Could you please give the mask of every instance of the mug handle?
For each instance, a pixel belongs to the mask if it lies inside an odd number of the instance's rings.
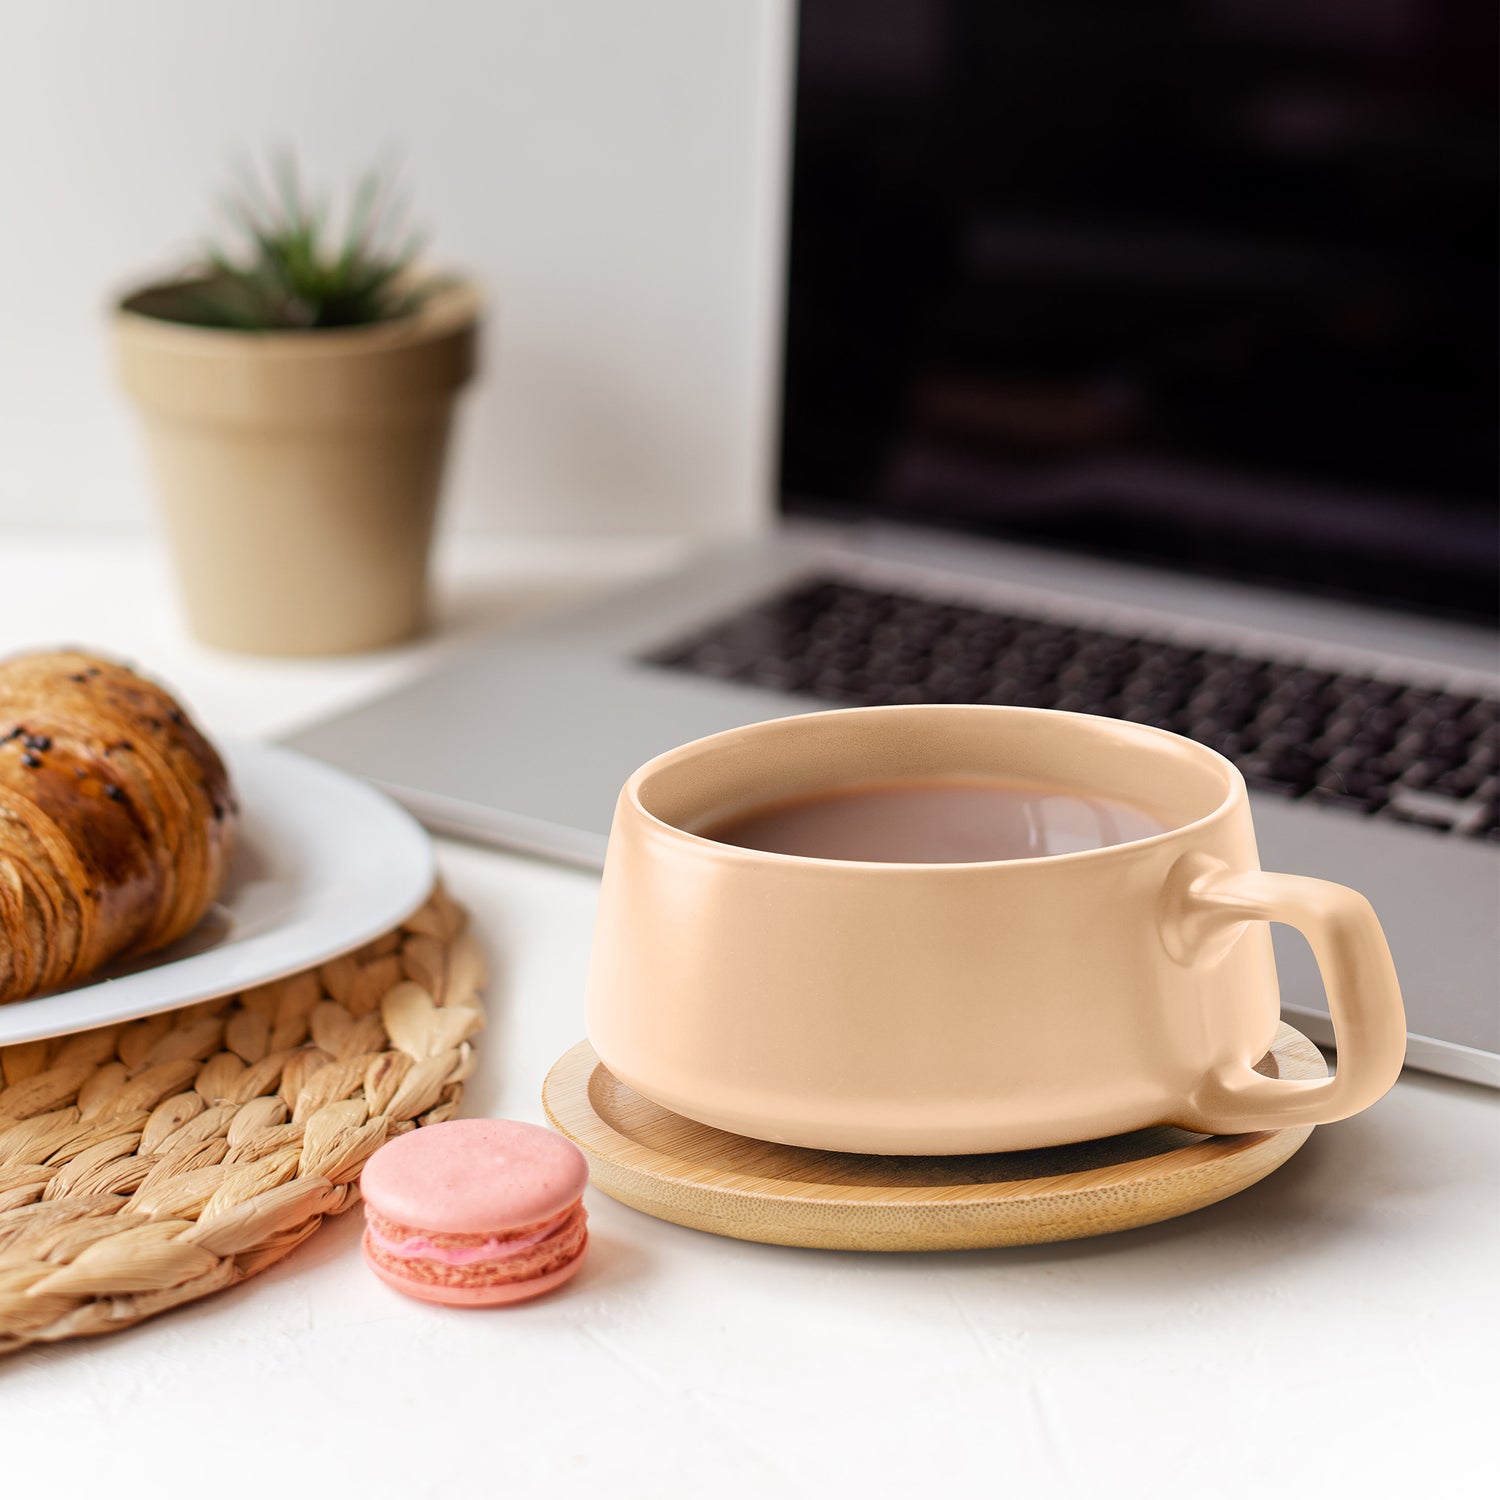
[[[1251,921],[1283,922],[1303,932],[1313,951],[1326,991],[1338,1055],[1336,1073],[1330,1078],[1293,1080],[1266,1077],[1242,1060],[1219,1066],[1205,1078],[1191,1100],[1192,1128],[1227,1134],[1327,1123],[1358,1113],[1384,1095],[1400,1074],[1406,1050],[1406,1024],[1399,986],[1386,939],[1370,903],[1356,891],[1323,879],[1255,870],[1236,872],[1202,854],[1184,856],[1170,882],[1165,939],[1178,962],[1200,963],[1222,957]]]

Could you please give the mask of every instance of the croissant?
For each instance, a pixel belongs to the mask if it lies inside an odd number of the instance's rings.
[[[0,1004],[75,982],[111,960],[164,947],[194,928],[221,889],[234,852],[239,810],[220,756],[165,690],[121,665],[77,651],[25,655],[0,663]]]

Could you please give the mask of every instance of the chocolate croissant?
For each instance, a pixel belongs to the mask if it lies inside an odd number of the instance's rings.
[[[0,663],[0,1004],[76,982],[110,960],[163,947],[190,931],[219,894],[233,855],[239,811],[221,758],[166,691],[123,666],[82,653],[68,651],[22,656]]]

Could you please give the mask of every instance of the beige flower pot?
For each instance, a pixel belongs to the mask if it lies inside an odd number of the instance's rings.
[[[199,327],[151,316],[172,290],[152,287],[122,300],[114,314],[115,349],[124,386],[140,405],[190,626],[203,643],[236,651],[280,655],[336,654],[381,646],[412,636],[424,626],[428,559],[454,400],[475,369],[479,299],[471,287],[442,289],[413,317],[352,329],[254,333]]]

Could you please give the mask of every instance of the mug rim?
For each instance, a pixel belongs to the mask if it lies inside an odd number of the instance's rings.
[[[1129,857],[1128,851],[1154,848],[1211,827],[1248,802],[1248,788],[1240,769],[1219,751],[1172,731],[1109,716],[1018,705],[960,703],[848,706],[755,721],[691,740],[661,753],[641,765],[625,782],[620,798],[658,832],[696,851],[747,862],[776,861],[787,865],[869,872],[964,872],[1056,865],[1108,857]],[[726,749],[733,741],[789,723],[824,718],[929,712],[934,710],[1022,716],[1110,725],[1142,739],[1164,741],[1212,764],[1225,775],[1224,793],[1210,810],[1194,819],[1140,839],[1050,855],[1028,855],[996,860],[948,861],[875,861],[792,854],[726,843],[684,829],[652,812],[641,799],[641,785],[650,776],[670,768],[674,762],[722,741]]]

